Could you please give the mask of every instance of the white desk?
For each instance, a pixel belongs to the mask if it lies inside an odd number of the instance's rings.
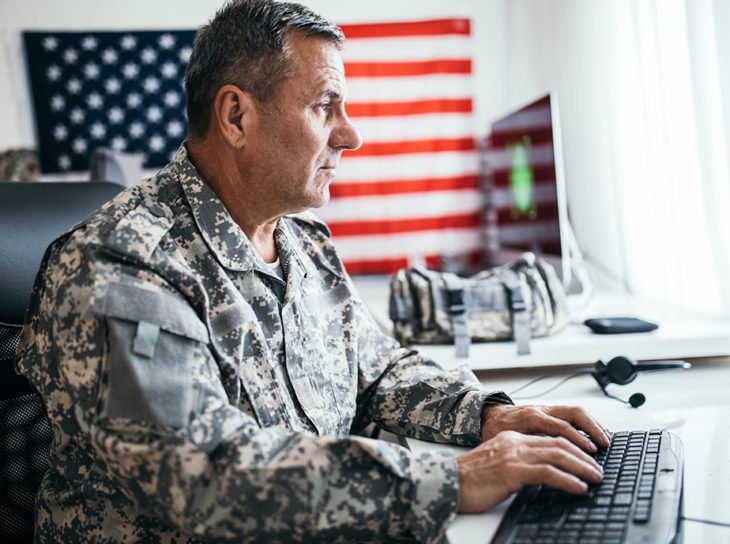
[[[573,323],[554,335],[530,340],[531,355],[517,355],[515,342],[475,343],[471,345],[469,359],[456,359],[454,346],[444,345],[416,346],[420,351],[449,368],[466,363],[473,369],[498,369],[594,363],[598,358],[607,361],[618,354],[641,360],[674,359],[725,356],[730,355],[730,320],[682,311],[656,303],[644,301],[621,294],[611,293],[594,296],[590,303],[574,311]],[[630,316],[643,318],[659,324],[659,330],[647,333],[612,335],[593,334],[582,322],[586,317],[602,317],[606,316]],[[384,277],[361,277],[354,279],[357,289],[375,317],[384,328],[390,326],[388,315],[388,279]]]
[[[712,520],[730,523],[730,358],[694,361],[692,370],[641,374],[628,386],[609,385],[609,392],[624,398],[639,390],[647,396],[647,404],[637,409],[621,404],[602,395],[594,380],[588,375],[575,378],[544,397],[521,402],[516,394],[517,403],[556,404],[575,404],[583,406],[612,430],[662,428],[677,434],[682,440],[685,452],[684,495],[684,513],[686,517]],[[447,538],[454,544],[481,544],[490,542],[509,501],[482,515],[459,515],[447,531]],[[491,389],[501,389],[507,392],[548,371],[539,368],[505,371],[483,371],[478,373],[480,380]],[[730,543],[730,528],[721,527],[685,521],[683,527],[685,544],[704,543]],[[545,379],[521,393],[525,395],[542,392],[557,381]],[[417,441],[409,440],[410,448],[416,451],[445,447]],[[458,448],[446,447],[457,454]]]

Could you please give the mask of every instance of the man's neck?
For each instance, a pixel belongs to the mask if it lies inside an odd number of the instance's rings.
[[[263,201],[251,189],[239,172],[230,170],[226,165],[236,164],[231,160],[221,160],[215,151],[216,146],[208,145],[204,142],[187,142],[189,159],[195,167],[200,175],[216,194],[233,219],[241,228],[256,250],[267,263],[275,262],[278,254],[274,240],[274,231],[280,215],[271,214],[255,203]],[[224,185],[228,189],[223,191]]]

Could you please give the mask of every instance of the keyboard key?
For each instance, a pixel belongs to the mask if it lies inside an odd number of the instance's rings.
[[[615,495],[613,500],[613,504],[618,505],[631,505],[633,498],[633,493],[622,492]]]

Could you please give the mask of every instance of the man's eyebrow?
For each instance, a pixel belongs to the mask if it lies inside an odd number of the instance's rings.
[[[320,97],[322,98],[326,98],[332,100],[338,101],[342,100],[342,93],[338,91],[333,89],[329,89],[321,94]]]

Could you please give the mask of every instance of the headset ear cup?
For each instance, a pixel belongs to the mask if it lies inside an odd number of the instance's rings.
[[[621,356],[617,356],[609,361],[606,366],[606,372],[612,383],[623,385],[630,383],[635,379],[637,374],[636,363],[627,357]]]

